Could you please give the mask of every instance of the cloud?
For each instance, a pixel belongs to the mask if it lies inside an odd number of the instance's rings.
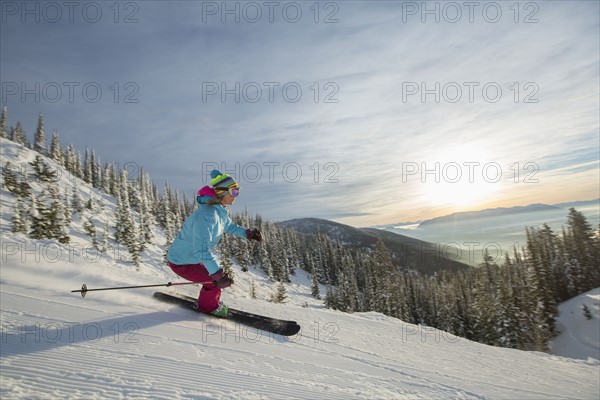
[[[20,119],[31,134],[39,112],[44,112],[48,126],[57,127],[65,144],[94,147],[101,160],[139,163],[161,184],[165,180],[191,196],[203,182],[206,166],[214,162],[242,175],[261,169],[261,179],[244,177],[244,194],[236,204],[275,220],[318,214],[362,225],[428,218],[454,207],[449,196],[446,207],[429,201],[421,177],[407,180],[402,165],[442,162],[491,162],[501,164],[506,173],[491,201],[506,202],[530,196],[533,203],[557,195],[553,188],[572,193],[573,199],[598,187],[598,180],[577,179],[583,186],[573,186],[563,171],[592,172],[598,146],[598,2],[536,2],[538,9],[520,9],[518,19],[507,3],[497,3],[503,10],[501,21],[490,23],[478,7],[470,22],[466,8],[457,23],[446,22],[451,15],[411,14],[402,2],[335,2],[327,9],[322,2],[318,19],[308,3],[301,3],[303,19],[293,24],[284,19],[279,8],[270,20],[232,22],[233,15],[207,14],[206,2],[178,2],[175,8],[164,2],[140,2],[135,24],[114,23],[107,19],[96,23],[21,23],[12,19],[0,27],[2,81],[27,83],[70,82],[97,82],[104,92],[100,102],[85,101],[79,90],[72,103],[64,97],[55,103],[11,96],[7,102],[11,124]],[[537,185],[541,190],[511,186],[510,166],[528,162],[539,165],[539,177],[552,177],[553,186]],[[303,176],[295,183],[292,174],[299,165]],[[322,182],[333,172],[337,183]],[[536,23],[523,23],[526,16],[535,17]],[[322,23],[327,16],[339,20],[335,23]],[[128,95],[138,102],[125,102]]]

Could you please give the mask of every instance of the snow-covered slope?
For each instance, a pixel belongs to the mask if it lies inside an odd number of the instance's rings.
[[[288,300],[285,305],[266,302],[276,287],[256,268],[244,273],[235,265],[236,285],[224,291],[223,300],[235,307],[272,316],[296,320],[303,328],[298,335],[288,338],[276,336],[156,301],[151,298],[153,289],[90,292],[85,299],[71,291],[85,282],[89,288],[152,284],[178,280],[162,263],[161,245],[150,246],[144,253],[140,272],[136,271],[125,250],[112,247],[103,255],[94,251],[82,227],[83,216],[76,216],[71,225],[71,243],[62,245],[50,240],[35,241],[20,234],[11,234],[9,224],[14,197],[2,188],[0,291],[0,395],[1,399],[195,399],[210,398],[239,399],[341,399],[358,398],[381,399],[576,399],[597,399],[600,395],[600,362],[592,359],[577,360],[539,353],[497,348],[471,342],[431,328],[413,325],[375,313],[347,314],[325,309],[321,301],[310,297],[310,276],[300,271],[292,284],[286,285]],[[99,204],[93,217],[99,224],[107,220],[112,227],[115,199],[103,195],[75,178],[60,181],[67,194],[74,187],[85,201],[92,194]],[[190,296],[197,293],[198,287],[182,286],[177,290]],[[10,155],[28,160],[32,156],[26,149]],[[250,299],[249,288],[253,281],[257,289],[257,299]],[[3,160],[15,148],[2,144]],[[159,229],[155,231],[156,244],[163,240]]]
[[[122,269],[103,262],[73,264],[63,259],[53,264],[31,259],[22,262],[23,253],[3,258],[0,302],[2,332],[0,394],[3,399],[112,398],[160,399],[237,398],[241,399],[264,398],[342,399],[355,398],[388,399],[491,398],[514,399],[598,399],[600,363],[487,346],[462,339],[434,329],[412,325],[374,313],[349,315],[324,309],[316,305],[302,306],[295,301],[282,305],[249,299],[239,292],[226,290],[223,298],[233,306],[278,317],[293,318],[303,326],[300,334],[290,338],[275,336],[155,301],[151,297],[152,289],[89,293],[85,299],[68,291],[85,282],[92,286],[132,283],[156,283],[156,277]],[[237,278],[244,284],[261,277],[250,272]],[[187,286],[183,293],[194,294],[193,289]],[[26,247],[32,242],[22,241]]]
[[[553,354],[580,359],[587,359],[590,357],[600,361],[600,288],[598,288],[582,294],[559,305],[559,316],[557,319],[557,329],[562,333],[552,341],[551,345]],[[584,316],[583,306],[585,305],[589,311],[588,317]]]

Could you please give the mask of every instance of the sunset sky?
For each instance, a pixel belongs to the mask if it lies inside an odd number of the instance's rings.
[[[190,199],[208,180],[209,171],[216,166],[239,180],[243,192],[232,210],[244,210],[274,221],[313,216],[361,226],[421,220],[464,210],[593,199],[600,196],[600,126],[599,1],[505,2],[285,1],[267,2],[153,1],[65,3],[64,2],[3,2],[0,42],[1,103],[7,106],[10,126],[20,121],[31,139],[40,113],[44,114],[48,139],[56,128],[64,146],[72,142],[78,149],[93,148],[101,161],[127,165],[132,173],[142,166],[161,188],[166,180]]]

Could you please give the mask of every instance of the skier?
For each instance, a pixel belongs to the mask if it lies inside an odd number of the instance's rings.
[[[224,272],[215,259],[212,253],[212,248],[217,245],[223,233],[229,234],[250,240],[262,241],[262,235],[258,229],[247,229],[232,222],[229,215],[227,206],[233,204],[240,192],[240,188],[238,184],[230,175],[222,173],[216,169],[211,172],[211,179],[210,186],[205,186],[198,191],[197,199],[198,207],[185,221],[180,231],[171,245],[167,254],[167,262],[174,273],[185,279],[203,284],[198,297],[198,309],[203,312],[212,314],[219,317],[226,317],[228,313],[228,306],[220,302],[221,290],[233,284],[233,280]]]

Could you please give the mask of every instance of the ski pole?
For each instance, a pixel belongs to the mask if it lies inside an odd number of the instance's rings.
[[[187,285],[200,283],[202,282],[183,282],[175,283],[169,282],[165,284],[142,285],[138,286],[111,287],[105,288],[88,289],[85,282],[80,290],[73,290],[70,292],[77,293],[81,293],[82,298],[83,296],[84,298],[88,291],[97,291],[112,290],[129,289],[138,288],[161,287],[165,287],[183,285]]]

